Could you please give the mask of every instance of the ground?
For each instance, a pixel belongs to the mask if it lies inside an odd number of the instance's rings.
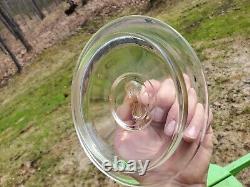
[[[214,150],[212,158],[212,162],[223,166],[250,152],[250,107],[250,79],[249,75],[250,69],[250,23],[249,19],[250,5],[247,0],[223,0],[218,2],[214,0],[190,1],[172,1],[167,2],[161,1],[156,1],[149,7],[144,7],[140,10],[129,8],[122,8],[116,13],[111,14],[99,13],[103,15],[91,20],[69,36],[44,50],[27,64],[22,73],[11,78],[6,86],[0,89],[0,186],[118,186],[102,174],[91,164],[81,148],[76,136],[70,112],[70,90],[72,75],[78,57],[84,45],[94,31],[113,18],[131,13],[146,14],[160,19],[175,27],[193,46],[203,63],[208,83],[210,102],[214,115],[213,127],[214,131]],[[250,187],[250,171],[249,168],[236,177],[246,185]]]

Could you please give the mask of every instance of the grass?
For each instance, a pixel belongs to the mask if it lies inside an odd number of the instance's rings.
[[[212,0],[210,1],[196,1],[181,3],[177,4],[177,6],[173,7],[173,11],[168,11],[162,10],[162,13],[158,17],[162,20],[167,22],[173,26],[190,41],[194,42],[203,40],[213,40],[228,37],[233,37],[237,35],[242,35],[246,37],[250,35],[250,23],[249,16],[250,6],[249,1],[245,0],[230,0],[216,1]],[[170,14],[167,12],[171,12]]]
[[[70,113],[70,90],[73,71],[78,57],[85,43],[91,35],[87,33],[96,31],[99,26],[117,16],[113,16],[103,19],[98,19],[89,23],[78,33],[50,48],[46,50],[41,54],[26,68],[22,74],[14,77],[5,88],[1,88],[0,102],[0,181],[3,181],[4,186],[12,186],[24,184],[27,186],[44,186],[53,184],[53,173],[55,173],[57,165],[63,158],[62,154],[66,151],[60,148],[61,142],[75,134]],[[193,43],[200,42],[206,42],[201,48],[196,48],[201,57],[204,48],[209,45],[214,45],[208,42],[217,39],[239,36],[248,37],[250,33],[249,17],[250,5],[247,0],[225,0],[218,2],[213,0],[211,1],[193,1],[193,4],[188,1],[178,2],[171,6],[162,6],[147,13],[169,23],[173,26],[190,41]],[[72,174],[73,178],[69,179],[69,184],[74,180],[78,182],[83,182],[81,178],[88,179],[89,175],[85,173],[81,175]],[[249,113],[249,107],[245,107],[244,113]],[[130,14],[131,10],[121,14]],[[137,13],[134,9],[132,13]],[[54,154],[55,149],[58,153]],[[24,165],[28,162],[29,166]]]

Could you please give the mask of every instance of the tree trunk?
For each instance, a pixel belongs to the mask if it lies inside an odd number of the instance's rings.
[[[17,40],[18,38],[17,39],[16,35],[14,31],[4,18],[1,13],[1,9],[0,12],[0,20],[11,33]]]
[[[46,17],[45,16],[40,8],[35,0],[31,0],[33,9],[34,9],[39,18],[42,20]]]
[[[19,26],[15,21],[10,15],[10,14],[5,12],[8,10],[3,10],[1,6],[0,7],[0,19],[11,33],[18,39],[19,39],[27,50],[28,51],[32,50],[32,46],[29,43],[24,36],[23,32],[22,31]]]
[[[5,43],[2,37],[0,35],[0,44],[3,48],[8,54],[11,58],[15,64],[17,68],[17,72],[20,73],[22,69],[22,67],[18,61],[16,57]]]
[[[7,53],[5,49],[1,43],[0,44],[0,49],[3,53],[7,55]]]

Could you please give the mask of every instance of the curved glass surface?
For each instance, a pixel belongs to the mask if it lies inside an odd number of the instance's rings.
[[[72,89],[72,110],[75,127],[80,141],[86,153],[94,164],[105,174],[120,183],[133,186],[160,186],[170,181],[184,169],[196,154],[207,128],[208,114],[208,102],[207,89],[200,61],[186,40],[170,26],[153,18],[142,16],[128,16],[116,20],[101,28],[90,40],[84,48],[75,71]],[[204,124],[200,124],[200,131],[199,136],[194,142],[188,142],[184,137],[184,131],[188,128],[190,121],[189,113],[191,101],[189,95],[191,88],[197,94],[197,102],[203,107],[205,115]]]

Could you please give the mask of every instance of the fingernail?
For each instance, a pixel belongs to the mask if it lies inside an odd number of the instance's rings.
[[[191,126],[187,128],[185,134],[185,136],[191,139],[196,139],[198,135],[197,131],[195,127],[196,126]]]
[[[177,121],[173,120],[171,122],[165,125],[164,131],[166,135],[171,136],[173,135],[175,129],[176,123],[176,122]]]
[[[152,117],[153,121],[160,122],[162,122],[164,116],[164,112],[165,113],[163,109],[159,107],[155,107],[151,112]]]

